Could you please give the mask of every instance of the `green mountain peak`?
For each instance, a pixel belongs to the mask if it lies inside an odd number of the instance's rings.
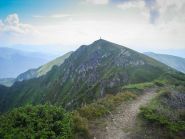
[[[84,45],[71,54],[60,66],[55,66],[48,72],[43,76],[33,79],[16,83],[5,93],[9,95],[4,96],[0,102],[4,102],[0,106],[1,111],[5,111],[13,107],[16,107],[28,104],[33,104],[48,103],[54,104],[61,105],[69,109],[72,109],[86,103],[89,103],[99,98],[103,97],[107,94],[114,94],[118,92],[125,85],[133,83],[139,83],[143,82],[152,81],[158,78],[163,74],[172,70],[167,66],[149,57],[130,49],[120,45],[101,39],[96,41],[89,45]]]

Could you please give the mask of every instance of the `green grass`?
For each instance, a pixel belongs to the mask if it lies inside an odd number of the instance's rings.
[[[145,83],[131,84],[127,85],[122,87],[122,89],[129,89],[142,90],[143,91],[145,89],[150,88],[154,86],[154,83],[152,82],[147,82]]]
[[[115,95],[108,95],[105,97],[95,102],[84,106],[72,112],[74,124],[75,137],[78,138],[82,137],[83,138],[90,138],[89,127],[89,122],[104,116],[108,114],[112,111],[119,105],[124,102],[127,102],[132,100],[136,98],[137,96],[137,94],[133,92],[128,92],[121,92]]]
[[[82,107],[78,109],[77,110],[83,118],[84,117],[88,119],[88,120],[92,120],[97,118],[100,117],[101,117],[107,114],[111,111],[117,106],[122,103],[126,101],[132,100],[136,98],[137,96],[136,94],[129,92],[125,92],[123,93],[119,93],[116,95],[108,95],[104,98],[100,99],[96,102],[90,104]]]
[[[167,131],[169,135],[167,136],[176,137],[177,135],[181,135],[181,133],[185,132],[185,118],[184,120],[185,114],[185,110],[184,108],[185,100],[183,100],[183,99],[185,95],[184,93],[176,91],[173,91],[173,89],[168,90],[166,89],[162,89],[159,93],[159,95],[155,98],[146,106],[141,108],[140,116],[144,119],[143,120],[148,122],[151,124],[155,125],[155,128],[163,128],[163,130],[167,130]]]
[[[37,77],[39,77],[46,74],[47,72],[51,70],[53,66],[60,66],[65,60],[66,59],[73,53],[71,52],[69,52],[65,54],[60,57],[57,58],[50,62],[46,64],[45,64],[39,68],[38,68],[36,72],[37,72]]]

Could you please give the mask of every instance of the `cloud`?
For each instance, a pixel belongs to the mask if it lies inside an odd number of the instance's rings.
[[[149,9],[150,19],[149,18],[150,22],[150,23],[155,24],[156,22],[156,21],[160,15],[160,13],[159,13],[156,0],[144,0],[145,2],[146,7]]]
[[[121,3],[117,5],[119,8],[126,10],[131,9],[136,9],[134,8],[139,9],[143,9],[141,10],[145,9],[145,5],[144,1],[130,1],[122,3]]]
[[[19,22],[19,18],[17,14],[10,14],[12,15],[8,15],[8,16],[5,20],[5,24],[9,25],[10,26],[18,26]]]
[[[0,22],[0,24],[1,30],[0,28],[1,33],[17,34],[33,34],[38,32],[34,27],[28,24],[24,24],[20,22],[18,15],[14,13],[15,14],[8,15],[6,19],[5,20]]]
[[[55,18],[59,18],[70,17],[72,15],[66,14],[55,14],[50,17]]]
[[[169,1],[161,0],[157,0],[157,8],[160,14],[159,22],[162,23],[162,22],[164,23],[177,21],[175,22],[185,22],[185,15],[184,17],[185,9],[185,1],[183,0],[167,0]]]
[[[38,36],[39,32],[35,27],[29,24],[25,24],[20,22],[19,17],[15,12],[14,14],[12,14],[8,15],[4,21],[0,20],[0,40],[1,44],[13,44],[20,43],[24,42],[25,43],[30,41],[30,39]]]
[[[166,24],[170,22],[184,22],[185,24],[185,15],[184,17],[185,9],[185,1],[183,0],[116,0],[117,6],[117,7],[122,9],[125,10],[135,11],[135,14],[137,14],[136,11],[139,12],[148,16],[148,21],[153,24]]]
[[[147,8],[145,3],[144,0],[133,0],[131,1],[125,1],[118,4],[117,5],[118,8],[122,9],[128,18],[132,18],[135,22],[140,22],[142,19],[145,23],[147,20],[147,23],[150,16],[149,9]]]
[[[93,4],[102,5],[110,3],[109,2],[109,0],[86,0],[86,2]]]
[[[138,13],[145,15],[148,19],[149,22],[153,24],[155,24],[156,21],[159,16],[159,12],[157,8],[156,1],[157,0],[129,0],[131,1],[127,0],[120,0],[118,1],[117,2],[117,7],[122,9],[125,10],[135,11],[135,14],[139,14]]]
[[[52,15],[45,16],[41,15],[35,15],[31,17],[38,18],[62,18],[71,17],[73,15],[67,14],[54,14]]]
[[[4,20],[0,20],[0,42],[15,44],[34,45],[51,45],[49,44],[60,46],[60,50],[73,50],[82,44],[87,44],[97,39],[101,36],[105,39],[124,45],[137,50],[151,51],[151,49],[170,49],[175,47],[178,48],[185,48],[185,38],[184,40],[185,32],[185,1],[181,0],[133,0],[118,0],[114,4],[112,0],[108,1],[111,5],[104,5],[102,10],[102,6],[96,6],[92,4],[88,4],[83,0],[84,4],[80,4],[70,11],[70,14],[64,14],[65,11],[56,14],[43,16],[38,14],[35,18],[41,18],[41,20],[32,20],[36,23],[34,25],[22,23],[21,20],[17,14],[10,15]],[[71,17],[68,21],[67,17]],[[85,5],[86,7],[81,7]]]

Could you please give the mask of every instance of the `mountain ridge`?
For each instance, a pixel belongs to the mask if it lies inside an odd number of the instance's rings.
[[[3,98],[2,104],[1,111],[5,111],[13,107],[16,107],[28,104],[40,104],[48,102],[52,104],[61,105],[69,109],[81,106],[83,104],[92,102],[92,101],[111,93],[112,94],[119,92],[120,88],[125,85],[133,83],[138,83],[152,81],[155,79],[159,78],[162,74],[173,70],[167,66],[151,58],[140,53],[130,49],[114,43],[101,39],[96,41],[89,45],[83,45],[69,56],[59,67],[55,66],[45,75],[38,78],[20,82],[16,82],[11,88],[9,88],[7,93],[8,95]]]
[[[51,70],[53,66],[59,66],[63,63],[65,59],[69,57],[72,53],[72,52],[73,51],[69,52],[59,57],[58,57],[51,61],[43,65],[38,68],[34,69],[31,69],[17,76],[16,81],[20,81],[32,79],[33,78],[37,78],[44,75],[49,71]],[[30,77],[29,75],[30,73]],[[28,77],[25,77],[26,76]]]
[[[144,54],[161,62],[181,72],[185,73],[185,58],[180,57],[166,54],[159,54],[151,52],[145,52]]]

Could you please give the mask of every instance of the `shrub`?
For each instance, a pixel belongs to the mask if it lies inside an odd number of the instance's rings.
[[[0,117],[0,138],[10,138],[8,139],[14,138],[18,138],[20,139],[25,138],[29,139],[34,138],[51,138],[49,139],[55,138],[66,139],[71,138],[73,133],[72,132],[73,127],[72,126],[72,119],[69,113],[65,112],[62,108],[54,106],[48,105],[40,105],[36,106],[28,106],[17,108],[8,113],[5,114]]]
[[[80,116],[80,114],[76,111],[75,110],[72,114],[73,122],[73,127],[74,137],[75,139],[82,138],[89,138],[90,136],[90,134],[88,128],[88,120],[85,118]]]

